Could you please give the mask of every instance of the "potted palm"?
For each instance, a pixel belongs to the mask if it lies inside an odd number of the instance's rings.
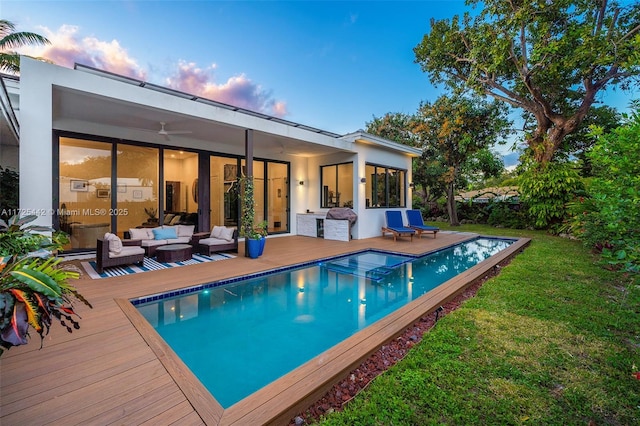
[[[27,225],[37,218],[34,214],[26,217],[13,216],[6,222],[0,219],[0,355],[10,347],[27,344],[30,326],[41,336],[41,346],[55,319],[70,332],[80,327],[73,309],[73,301],[78,300],[91,307],[90,303],[79,294],[67,281],[78,278],[78,273],[64,268],[59,265],[62,259],[54,257],[53,253],[69,242],[66,234],[54,232],[51,237],[41,233],[54,231],[47,227]]]
[[[157,209],[155,208],[146,208],[145,206],[144,211],[148,218],[147,223],[151,225],[154,224],[158,224],[159,220],[157,216]]]

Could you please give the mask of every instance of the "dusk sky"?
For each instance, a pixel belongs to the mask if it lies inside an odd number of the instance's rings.
[[[52,45],[45,48],[23,49],[21,53],[45,57],[62,66],[72,67],[75,62],[140,79],[340,134],[345,134],[364,128],[367,122],[388,112],[415,113],[421,101],[433,102],[443,91],[433,86],[415,61],[413,49],[428,31],[430,18],[448,18],[468,10],[463,1],[178,1],[57,1],[0,0],[0,16],[14,23],[19,31],[37,32],[51,40]],[[622,110],[629,106],[630,94],[619,91],[612,95],[601,95],[598,99]]]

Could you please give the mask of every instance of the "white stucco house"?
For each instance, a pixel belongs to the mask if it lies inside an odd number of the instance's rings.
[[[156,211],[161,223],[179,216],[196,224],[198,230],[209,230],[215,225],[237,226],[239,218],[237,179],[242,173],[255,176],[256,219],[266,221],[271,235],[305,235],[323,237],[323,217],[332,207],[348,207],[357,213],[358,219],[350,231],[351,238],[360,239],[379,236],[386,209],[411,209],[412,158],[419,156],[421,151],[360,131],[341,135],[225,104],[127,77],[80,65],[70,69],[22,57],[20,77],[2,76],[0,91],[0,165],[18,169],[20,174],[20,210],[37,212],[39,223],[62,229],[71,223],[105,227],[119,234],[148,221],[147,211]],[[341,239],[333,234],[324,237]]]

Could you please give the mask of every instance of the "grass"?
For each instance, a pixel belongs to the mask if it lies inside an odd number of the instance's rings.
[[[638,278],[604,270],[581,243],[535,231],[499,229],[477,225],[466,225],[455,229],[490,235],[531,237],[532,243],[494,278],[486,282],[476,296],[442,319],[403,360],[376,379],[342,411],[329,414],[320,425],[471,425],[476,424],[535,425],[621,425],[640,424],[640,381],[631,374],[640,369],[640,290]],[[445,230],[446,224],[437,224]]]

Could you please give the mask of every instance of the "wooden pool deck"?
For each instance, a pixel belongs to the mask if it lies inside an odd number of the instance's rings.
[[[285,424],[295,415],[319,399],[335,383],[383,344],[393,338],[421,317],[451,298],[477,277],[481,277],[496,264],[520,251],[530,242],[526,239],[519,240],[508,249],[444,284],[348,339],[273,383],[225,410],[217,402],[146,323],[138,320],[128,299],[271,269],[370,248],[415,254],[425,253],[472,238],[473,234],[440,232],[436,239],[429,236],[412,239],[376,238],[343,242],[295,236],[268,238],[263,256],[258,259],[243,258],[244,246],[241,242],[238,258],[107,279],[92,279],[85,274],[74,283],[81,294],[93,304],[93,309],[77,303],[81,329],[68,333],[55,323],[41,350],[38,334],[33,332],[29,345],[11,348],[0,359],[0,422],[3,426],[52,424],[77,425],[133,424],[140,425],[240,425]]]

